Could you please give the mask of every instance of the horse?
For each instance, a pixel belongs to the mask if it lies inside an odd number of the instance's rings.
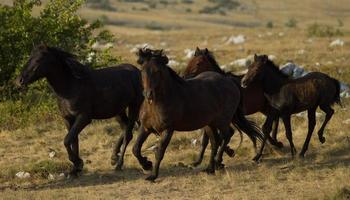
[[[207,71],[213,71],[230,77],[236,84],[240,86],[240,82],[244,75],[237,76],[232,73],[228,72],[224,72],[219,66],[212,52],[210,52],[207,48],[203,49],[199,49],[198,46],[195,51],[194,55],[188,63],[188,64],[184,71],[183,76],[185,78],[190,78],[196,76],[201,73]],[[242,108],[245,115],[253,114],[257,112],[261,112],[265,115],[267,115],[270,109],[271,109],[264,95],[261,85],[256,82],[254,82],[246,88],[241,88],[242,100]],[[272,134],[272,138],[268,137],[270,143],[282,149],[283,144],[277,140],[278,123],[279,119],[275,119],[274,126]],[[204,133],[202,140],[202,145],[199,158],[201,157],[208,143],[208,138]]]
[[[254,56],[254,61],[249,67],[247,72],[241,81],[242,88],[245,88],[253,82],[258,82],[262,87],[266,97],[272,108],[264,125],[267,129],[267,131],[271,131],[272,121],[277,118],[281,117],[285,126],[286,136],[290,144],[292,159],[296,152],[293,142],[291,126],[291,115],[303,111],[307,110],[308,114],[308,132],[303,146],[299,156],[303,158],[308,148],[309,144],[316,122],[315,114],[318,107],[324,112],[326,113],[325,119],[318,132],[319,141],[324,144],[325,138],[323,135],[325,127],[335,112],[331,106],[336,103],[341,105],[340,96],[340,82],[337,80],[321,72],[312,72],[300,78],[294,79],[289,79],[287,75],[284,75],[274,63],[265,55]],[[266,140],[266,134],[264,140],[264,141],[258,153],[254,159],[255,161],[259,161],[263,151]]]
[[[82,171],[84,163],[79,156],[79,143],[78,134],[94,119],[106,119],[116,117],[121,126],[125,128],[124,132],[119,138],[112,154],[112,164],[117,163],[116,169],[121,169],[126,148],[132,137],[132,132],[135,122],[138,118],[141,105],[143,101],[141,75],[140,71],[134,66],[130,64],[121,64],[117,66],[104,68],[95,70],[78,62],[74,55],[57,48],[44,45],[40,45],[32,50],[30,57],[20,74],[15,81],[19,87],[26,86],[42,78],[46,78],[54,93],[57,98],[59,110],[67,128],[68,132],[64,139],[64,145],[68,154],[69,159],[74,165],[69,175],[75,178]],[[118,155],[121,149],[121,155]]]
[[[167,65],[169,60],[162,50],[157,51],[145,50],[140,49],[138,54],[142,63],[142,68],[141,73],[145,99],[141,107],[140,116],[141,125],[139,134],[133,148],[133,153],[144,170],[148,170],[152,169],[152,173],[145,179],[149,181],[153,181],[158,177],[160,164],[174,131],[193,131],[208,126],[213,130],[206,132],[210,140],[211,148],[210,162],[205,170],[208,174],[215,173],[215,163],[221,162],[223,152],[229,141],[230,129],[230,124],[233,120],[239,104],[240,96],[239,88],[229,79],[215,72],[206,72],[194,78],[188,79],[183,79]],[[161,136],[155,156],[155,165],[141,154],[141,149],[144,142],[152,132]],[[218,130],[222,138],[219,150],[215,138],[216,130]]]

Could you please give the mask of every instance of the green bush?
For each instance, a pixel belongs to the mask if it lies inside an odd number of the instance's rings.
[[[274,26],[272,21],[268,21],[266,25],[267,28],[273,28]]]
[[[332,27],[333,26],[322,24],[315,23],[307,27],[307,33],[309,37],[327,37],[342,36],[343,34],[343,33],[340,29]]]
[[[297,21],[293,18],[292,18],[288,20],[285,24],[286,27],[293,28],[297,27]]]
[[[11,86],[11,81],[20,70],[28,58],[33,46],[42,43],[61,48],[69,52],[75,53],[82,62],[90,65],[96,67],[119,61],[110,55],[110,49],[99,50],[91,47],[96,42],[105,43],[112,42],[113,38],[111,33],[105,30],[101,30],[102,26],[101,22],[97,21],[89,23],[77,15],[77,11],[83,4],[84,0],[49,0],[45,5],[38,16],[32,15],[33,7],[42,5],[40,0],[15,0],[12,6],[0,5],[0,22],[1,26],[0,33],[0,89],[7,89]],[[89,55],[94,55],[92,59],[88,59]]]

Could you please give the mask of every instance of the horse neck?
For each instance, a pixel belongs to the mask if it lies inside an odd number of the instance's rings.
[[[283,75],[276,72],[272,70],[271,69],[268,73],[267,72],[263,81],[263,89],[266,94],[271,95],[279,92],[281,87],[288,82],[288,78],[283,76]]]
[[[72,87],[72,83],[73,83],[75,79],[73,76],[65,66],[61,64],[57,64],[56,66],[50,66],[51,69],[55,69],[49,71],[46,77],[49,84],[53,89],[56,95],[61,97],[63,98],[67,98],[70,96]]]
[[[157,103],[165,105],[174,101],[172,100],[181,94],[184,87],[176,78],[172,76],[170,70],[168,73],[168,77],[164,80],[162,82],[161,91],[155,93],[155,98]],[[180,79],[182,78],[178,77],[176,77]]]

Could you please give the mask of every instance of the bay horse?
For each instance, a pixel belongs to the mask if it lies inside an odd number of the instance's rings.
[[[291,115],[306,110],[308,111],[308,133],[299,156],[303,158],[307,150],[316,122],[315,114],[318,107],[326,114],[325,120],[318,132],[319,141],[323,143],[325,142],[324,129],[334,113],[332,106],[335,103],[341,105],[340,96],[340,85],[339,81],[323,73],[317,72],[312,72],[300,78],[294,79],[289,79],[287,75],[284,75],[274,63],[268,59],[267,55],[254,56],[254,61],[249,67],[247,72],[241,81],[242,88],[245,88],[255,81],[261,84],[268,102],[273,108],[270,112],[264,126],[267,128],[267,131],[271,130],[272,121],[280,116],[283,120],[286,132],[286,136],[290,144],[292,158],[295,156],[296,150],[293,143],[292,133],[290,121],[291,119]],[[262,154],[266,140],[266,136],[265,134],[264,142],[255,158],[257,162]]]
[[[191,79],[184,79],[179,76],[171,68],[167,66],[169,60],[165,54],[160,50],[156,51],[139,49],[139,61],[142,60],[142,68],[141,73],[145,99],[141,107],[140,116],[141,125],[139,134],[133,148],[133,154],[138,160],[144,170],[148,170],[152,169],[152,174],[145,179],[153,182],[158,177],[160,164],[174,131],[191,131],[208,126],[214,131],[207,132],[211,145],[211,153],[209,163],[205,171],[210,174],[215,172],[215,164],[222,156],[225,147],[229,141],[229,134],[230,124],[233,120],[239,104],[240,94],[239,88],[229,79],[215,72],[206,72]],[[155,156],[155,165],[141,154],[141,149],[144,142],[152,132],[161,136],[160,142]],[[219,150],[215,137],[216,130],[219,131],[222,138]]]
[[[204,49],[200,49],[197,47],[195,51],[194,55],[188,63],[183,74],[183,78],[190,78],[196,76],[201,73],[207,71],[213,71],[230,77],[236,84],[240,86],[240,82],[244,75],[237,76],[229,72],[225,72],[221,69],[214,56],[213,53],[206,48]],[[253,114],[259,112],[263,113],[266,116],[271,108],[268,103],[264,95],[263,90],[261,86],[258,82],[254,82],[246,88],[241,88],[242,100],[242,108],[245,115]],[[272,138],[268,137],[271,144],[276,146],[280,148],[283,147],[283,144],[277,140],[278,124],[279,119],[277,118],[274,122],[274,126],[272,134]],[[208,137],[203,133],[202,144],[198,161],[203,156],[205,149],[208,143]]]
[[[40,45],[33,49],[30,57],[16,81],[19,86],[26,86],[39,79],[46,78],[49,84],[52,88],[57,98],[58,106],[67,128],[68,132],[64,139],[64,144],[70,160],[74,165],[69,174],[74,177],[83,170],[83,161],[79,156],[79,143],[78,134],[94,119],[106,119],[116,117],[122,127],[126,127],[123,133],[118,140],[112,156],[112,163],[117,163],[116,170],[122,167],[125,150],[132,137],[132,132],[135,122],[138,118],[140,108],[143,101],[141,77],[141,73],[135,66],[128,64],[123,64],[113,67],[109,67],[95,70],[78,62],[75,56],[60,49],[44,45]],[[118,154],[121,149],[120,157]]]

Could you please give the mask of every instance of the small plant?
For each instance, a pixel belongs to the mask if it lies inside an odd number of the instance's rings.
[[[321,24],[315,23],[307,27],[307,33],[309,37],[327,37],[342,36],[343,34],[343,33],[340,29],[332,27],[333,26]]]
[[[285,24],[286,27],[293,28],[297,27],[297,23],[296,19],[292,18],[288,20]]]
[[[272,21],[268,21],[266,25],[267,28],[273,28],[274,26]]]
[[[339,27],[343,27],[344,24],[342,20],[341,19],[337,19],[338,25]]]

